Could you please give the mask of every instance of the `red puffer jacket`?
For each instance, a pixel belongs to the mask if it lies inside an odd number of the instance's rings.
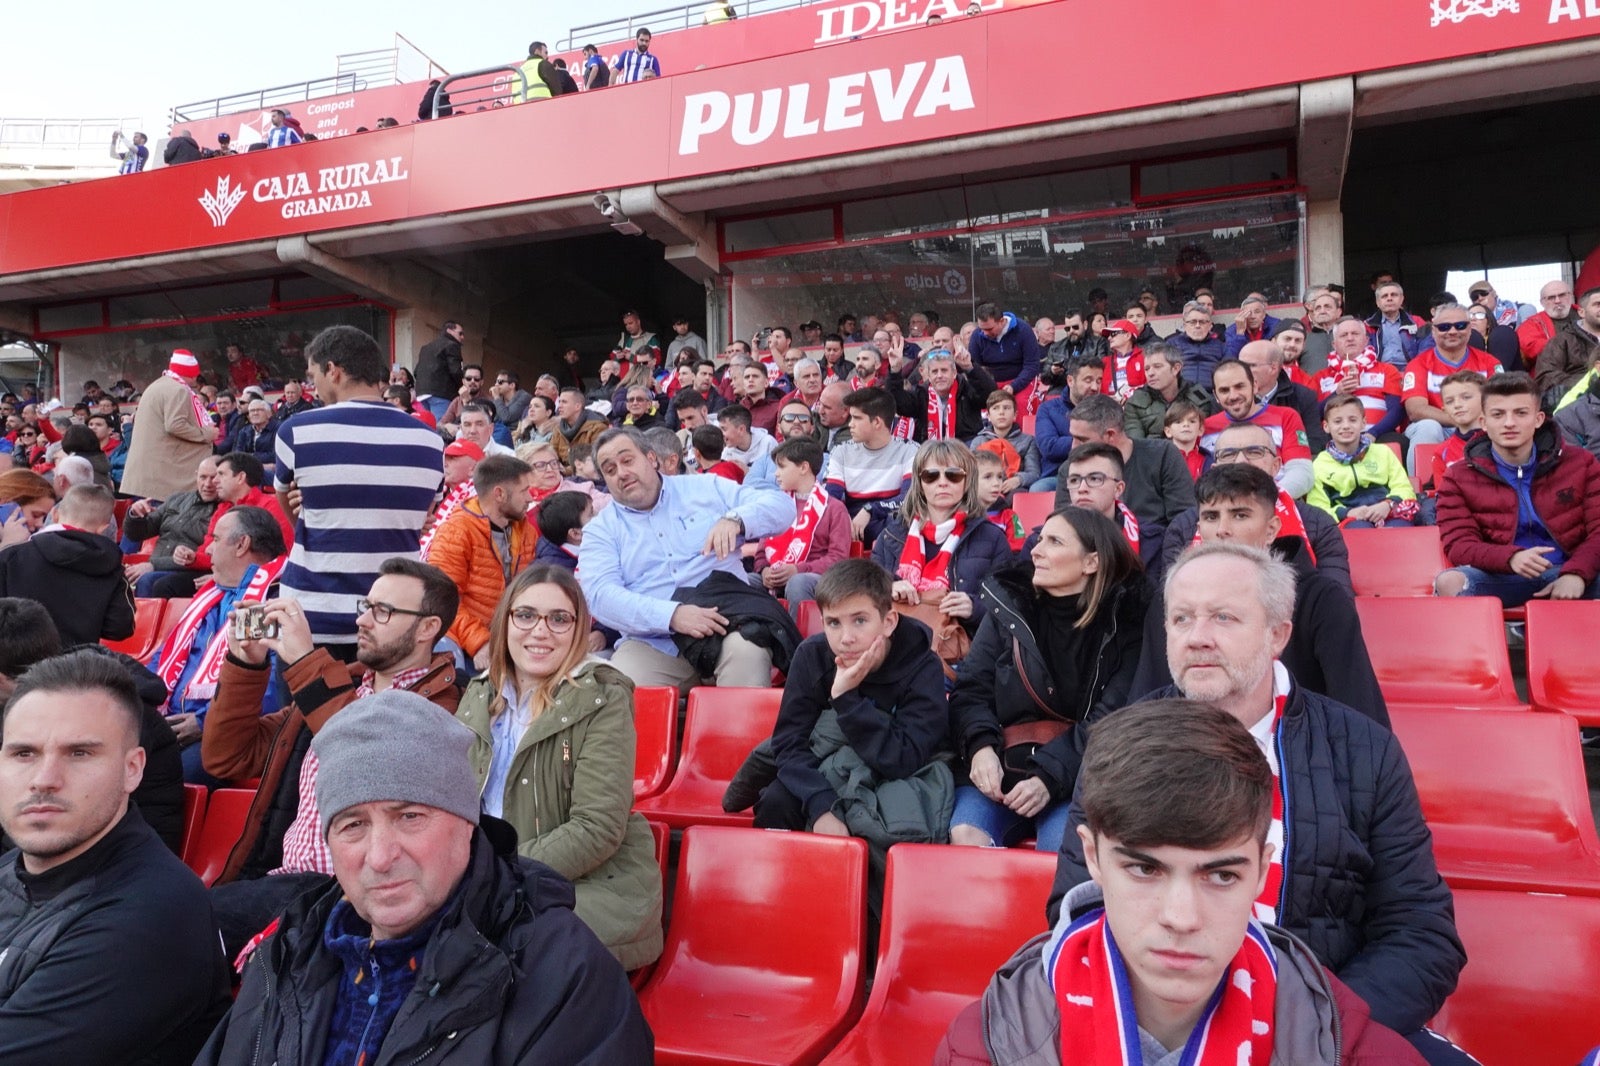
[[[1438,494],[1437,520],[1445,553],[1453,566],[1471,566],[1494,573],[1510,573],[1510,559],[1520,550],[1514,542],[1518,521],[1517,491],[1499,474],[1487,436],[1479,432],[1469,440],[1464,460],[1448,468]],[[1554,423],[1545,423],[1534,434],[1538,458],[1532,478],[1533,507],[1567,557],[1560,573],[1580,576],[1587,584],[1600,574],[1600,461],[1582,448],[1564,447]]]

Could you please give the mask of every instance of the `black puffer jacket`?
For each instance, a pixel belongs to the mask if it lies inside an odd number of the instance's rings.
[[[622,969],[573,913],[574,889],[549,867],[513,854],[501,855],[479,829],[462,883],[447,903],[425,949],[417,979],[381,1046],[381,1063],[505,1066],[545,1063],[650,1066],[654,1042]],[[324,943],[323,929],[344,892],[330,879],[327,890],[308,892],[289,907],[275,932],[250,958],[236,1003],[197,1059],[196,1066],[264,1064],[316,1066],[321,1063],[343,965]]]
[[[1451,892],[1439,876],[1408,762],[1395,735],[1364,715],[1294,683],[1277,734],[1287,782],[1285,889],[1288,901],[1275,923],[1304,940],[1327,967],[1369,1004],[1374,1019],[1401,1034],[1414,1033],[1430,1020],[1454,989],[1466,957],[1455,927]],[[1075,827],[1084,821],[1075,799],[1047,909],[1053,927],[1066,891],[1089,879]],[[1181,695],[1174,687],[1151,694],[1153,699]]]
[[[1025,562],[999,571],[982,582],[979,594],[987,609],[949,702],[951,740],[963,760],[986,746],[1001,750],[1004,727],[1027,722],[1066,719],[1075,727],[1034,751],[1030,768],[1049,788],[1054,800],[1070,796],[1080,766],[1087,735],[1085,725],[1126,704],[1139,656],[1144,618],[1149,598],[1143,574],[1136,574],[1110,592],[1095,621],[1080,633],[1100,646],[1090,684],[1073,692],[1059,691],[1039,643],[1037,594],[1032,587],[1033,566]]]

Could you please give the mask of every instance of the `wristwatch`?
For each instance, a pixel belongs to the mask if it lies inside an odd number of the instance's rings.
[[[718,520],[727,520],[732,521],[738,525],[741,535],[744,531],[744,523],[742,518],[736,510],[729,510],[720,516]]]

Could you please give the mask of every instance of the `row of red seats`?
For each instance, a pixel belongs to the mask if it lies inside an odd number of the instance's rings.
[[[191,601],[187,598],[160,599],[152,598],[135,599],[135,631],[126,639],[102,642],[104,646],[142,661],[148,660],[175,627]]]

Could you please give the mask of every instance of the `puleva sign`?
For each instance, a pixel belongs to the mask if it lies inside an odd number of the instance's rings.
[[[723,138],[735,145],[747,147],[763,144],[775,136],[786,141],[865,126],[870,117],[875,127],[975,108],[966,62],[960,54],[908,63],[897,69],[885,67],[842,74],[824,79],[731,94],[717,90],[684,95],[678,153],[684,157],[699,153],[705,138]]]
[[[256,203],[277,204],[282,219],[291,219],[373,207],[371,187],[409,180],[410,174],[402,155],[321,168],[314,171],[294,170],[259,178],[248,189],[249,198]],[[234,184],[233,175],[227,174],[216,178],[215,189],[206,189],[197,201],[216,229],[226,226],[234,211],[246,197],[246,186]]]

